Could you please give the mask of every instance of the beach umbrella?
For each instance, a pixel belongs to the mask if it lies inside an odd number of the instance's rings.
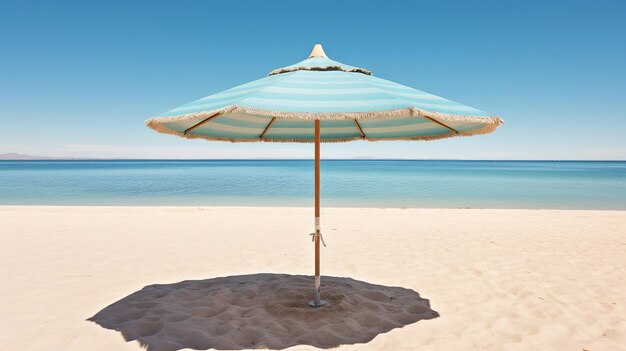
[[[168,111],[146,121],[147,126],[159,132],[188,138],[236,142],[298,142],[315,144],[315,231],[311,234],[315,249],[314,299],[308,303],[312,306],[322,306],[325,302],[320,297],[320,242],[324,243],[320,223],[320,142],[342,142],[356,140],[432,140],[458,136],[468,136],[492,132],[502,123],[501,119],[474,108],[431,94],[373,76],[369,70],[344,64],[327,57],[321,45],[316,43],[308,58],[298,63],[271,71],[266,77],[199,99]]]

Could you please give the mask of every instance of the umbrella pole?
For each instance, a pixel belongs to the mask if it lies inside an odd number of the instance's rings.
[[[314,300],[308,302],[311,307],[318,307],[324,305],[327,301],[320,299],[320,287],[321,283],[320,274],[320,243],[321,239],[320,218],[320,138],[321,140],[320,131],[320,121],[315,119],[315,197],[315,234],[314,232],[313,237],[315,248],[315,279],[314,284],[315,288],[314,295]]]

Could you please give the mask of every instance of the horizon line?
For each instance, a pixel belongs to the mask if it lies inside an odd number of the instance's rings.
[[[314,158],[94,158],[56,157],[49,157],[47,158],[9,159],[0,159],[0,162],[13,161],[312,161]],[[626,162],[626,159],[481,159],[445,158],[373,158],[329,158],[321,159],[321,161],[471,161],[518,162]]]

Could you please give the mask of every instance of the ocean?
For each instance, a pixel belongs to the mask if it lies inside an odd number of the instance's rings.
[[[472,161],[434,160],[322,160],[321,165],[321,207],[469,208],[587,209],[626,210],[626,162],[564,161]],[[108,161],[0,161],[0,205],[143,205],[230,206],[313,206],[313,160],[113,160]]]

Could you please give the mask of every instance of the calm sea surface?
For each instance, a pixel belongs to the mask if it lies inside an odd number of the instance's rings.
[[[418,207],[441,208],[545,208],[568,209],[613,209],[626,210],[626,162],[464,161],[322,160],[322,206],[339,207]],[[249,206],[313,206],[313,162],[304,160],[272,161],[0,161],[0,205],[172,205]]]

